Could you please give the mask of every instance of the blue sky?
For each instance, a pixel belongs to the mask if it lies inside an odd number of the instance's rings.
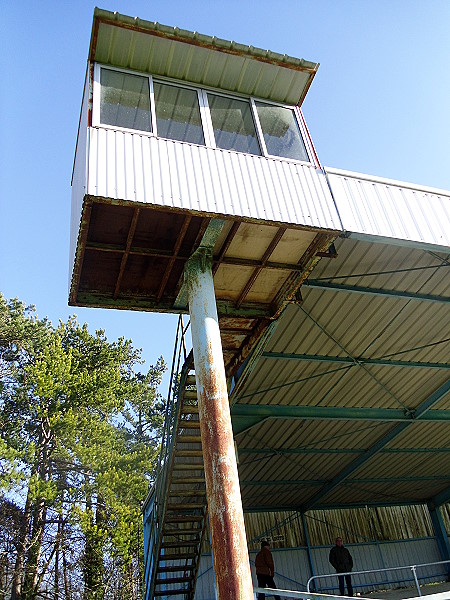
[[[322,164],[450,190],[450,35],[450,0],[257,0],[232,0],[219,2],[203,0],[98,0],[101,8],[280,52],[322,64],[302,108]],[[132,339],[136,347],[142,348],[147,367],[161,355],[170,363],[176,326],[176,316],[68,307],[68,256],[70,221],[70,182],[83,85],[95,2],[88,0],[3,0],[0,6],[1,32],[0,45],[0,290],[7,298],[16,297],[36,305],[40,317],[48,316],[54,324],[76,313],[80,322],[88,322],[91,331],[102,327],[111,341],[120,336]]]

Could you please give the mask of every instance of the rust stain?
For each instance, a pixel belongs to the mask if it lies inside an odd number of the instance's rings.
[[[247,545],[232,431],[228,398],[223,369],[215,360],[213,349],[209,345],[207,355],[201,365],[196,365],[196,372],[200,423],[207,494],[215,570],[216,583],[219,599],[225,600],[232,599],[250,600],[253,596],[249,566]]]

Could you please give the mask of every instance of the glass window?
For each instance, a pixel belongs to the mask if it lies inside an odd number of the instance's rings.
[[[239,100],[208,93],[207,95],[211,118],[214,130],[215,139],[217,147],[224,149],[253,154],[260,155],[261,151],[259,145],[254,124],[250,105],[248,101]]]
[[[293,110],[285,107],[271,105],[256,101],[255,103],[263,134],[267,149],[268,154],[275,156],[290,158],[305,161],[309,160],[296,118]]]
[[[151,132],[152,128],[150,112],[150,103],[148,78],[140,76],[102,68],[100,76],[101,89],[100,108],[100,123],[121,127],[141,130]]]
[[[203,145],[205,144],[200,113],[197,93],[196,91],[179,87],[155,82],[154,86],[157,133],[158,136],[180,141]]]

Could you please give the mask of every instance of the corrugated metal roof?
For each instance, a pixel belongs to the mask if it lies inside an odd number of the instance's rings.
[[[374,236],[450,247],[450,192],[416,185],[326,167],[326,171],[333,195],[343,224],[344,230],[369,236]]]
[[[232,393],[234,431],[247,422],[247,428],[236,434],[240,462],[239,466],[244,508],[294,508],[356,504],[425,502],[449,487],[448,452],[450,445],[450,400],[448,391],[432,402],[433,395],[449,381],[450,281],[447,255],[420,249],[343,238],[336,241],[337,259],[321,259],[302,289],[302,304],[289,306],[279,320],[277,328],[257,359],[249,362],[240,385]],[[235,416],[241,405],[267,410],[265,420],[253,421]],[[310,408],[309,417],[276,417],[269,407]],[[356,410],[398,410],[395,420],[365,418]],[[414,420],[414,412],[428,401],[432,404],[424,416],[434,420]],[[337,408],[342,417],[320,416],[316,409],[326,410]],[[335,282],[341,289],[327,289],[318,285]],[[349,474],[343,475],[356,459],[361,462]],[[383,291],[392,291],[394,295],[386,296]]]
[[[302,103],[319,65],[316,63],[210,36],[119,14],[95,8],[94,19],[89,56],[90,60],[186,81],[208,87],[217,87],[228,91],[295,105]]]

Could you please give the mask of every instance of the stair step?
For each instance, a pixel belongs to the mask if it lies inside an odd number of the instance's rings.
[[[183,407],[181,409],[181,413],[185,415],[186,414],[194,414],[198,415],[199,413],[199,407],[195,405],[183,405]]]
[[[178,503],[176,504],[168,504],[167,507],[167,511],[175,511],[196,510],[200,510],[204,509],[205,505],[206,504],[200,503]]]
[[[172,490],[170,493],[170,497],[171,499],[178,498],[199,498],[197,497],[205,498],[205,505],[206,503],[206,493],[204,489],[202,490]]]
[[[194,539],[180,540],[178,536],[163,536],[162,547],[169,548],[196,546],[201,542],[201,536],[197,534],[201,534],[201,530],[196,534]],[[167,541],[167,538],[171,540],[173,537],[178,538],[173,541]]]
[[[189,583],[191,582],[193,578],[191,577],[173,577],[169,578],[157,578],[155,582],[156,585],[169,585],[179,583],[185,583],[183,582]]]
[[[180,470],[203,470],[204,468],[203,462],[193,463],[192,462],[186,463],[178,462],[173,464],[173,470],[179,471]]]
[[[188,375],[186,379],[186,385],[196,385],[196,380],[195,375]]]
[[[197,420],[180,420],[179,425],[180,429],[199,429],[200,427],[200,422]]]
[[[203,457],[203,453],[201,449],[197,450],[197,449],[184,449],[180,450],[176,450],[176,457]]]
[[[196,565],[192,564],[193,565],[183,565],[173,566],[175,565],[167,566],[158,566],[156,573],[180,572],[183,571],[183,572],[192,571],[196,568]]]
[[[159,556],[160,561],[179,560],[193,559],[197,557],[197,553],[193,552],[189,553],[171,554],[160,554],[160,558]]]
[[[189,535],[189,536],[193,535],[197,535],[202,533],[202,528],[194,528],[192,529],[184,529],[180,530],[178,529],[168,530],[164,530],[163,536],[165,540],[166,537],[175,537],[179,538],[181,536]]]
[[[205,483],[205,478],[203,477],[182,477],[178,478],[172,478],[171,484],[184,484],[188,485],[193,484],[201,484]]]
[[[188,435],[182,434],[184,433],[179,433],[177,436],[177,442],[188,443],[201,443],[201,436]]]
[[[166,517],[165,521],[168,523],[183,523],[196,522],[200,522],[202,521],[204,517],[202,516],[192,515],[188,515],[184,516],[180,515],[181,516],[170,516]]]
[[[190,541],[184,541],[166,542],[162,541],[161,547],[165,548],[190,547],[195,547],[199,544],[199,540],[192,540]]]
[[[162,590],[158,591],[158,590],[154,591],[153,595],[156,597],[156,596],[177,595],[185,595],[190,591],[186,588],[181,588],[183,589],[166,590]]]

